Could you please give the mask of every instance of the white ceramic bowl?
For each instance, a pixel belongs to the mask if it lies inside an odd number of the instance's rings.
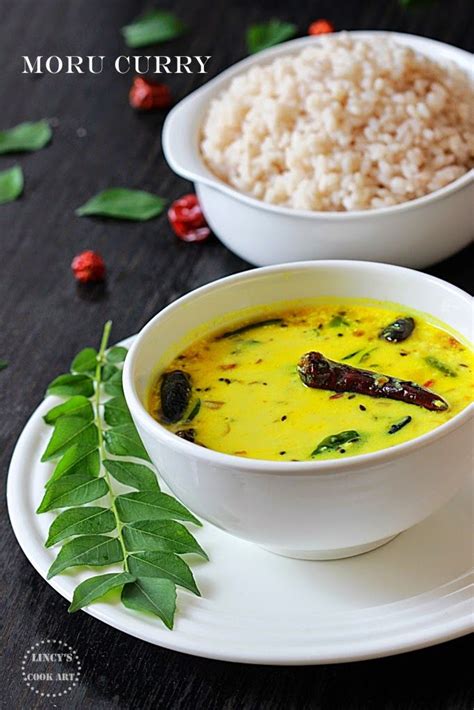
[[[207,219],[213,231],[228,248],[251,263],[261,265],[312,259],[345,258],[379,261],[420,268],[444,259],[468,244],[474,233],[472,206],[474,199],[474,170],[441,189],[418,199],[395,206],[365,211],[341,212],[311,212],[272,205],[253,198],[232,188],[214,175],[205,164],[199,151],[199,134],[209,102],[227,86],[232,78],[254,64],[271,60],[277,56],[297,52],[321,39],[317,37],[307,37],[286,43],[247,58],[228,69],[180,102],[168,115],[163,131],[163,150],[168,163],[177,174],[193,181]],[[474,71],[472,56],[467,52],[446,44],[413,35],[385,32],[364,31],[348,33],[359,37],[388,36],[441,62],[452,61],[472,75]]]
[[[395,302],[432,314],[470,339],[472,335],[472,310],[470,296],[457,288],[431,276],[399,267],[367,262],[319,261],[275,266],[234,275],[207,285],[174,302],[151,320],[138,335],[126,359],[124,370],[124,393],[133,418],[152,460],[171,489],[195,513],[226,531],[284,555],[313,559],[329,559],[353,555],[373,549],[431,514],[453,495],[472,469],[472,406],[428,434],[389,449],[336,461],[306,462],[277,462],[243,458],[212,451],[181,439],[155,421],[144,407],[147,389],[158,362],[166,355],[171,359],[180,352],[182,345],[176,344],[199,325],[238,309],[285,300],[323,296],[373,298]]]

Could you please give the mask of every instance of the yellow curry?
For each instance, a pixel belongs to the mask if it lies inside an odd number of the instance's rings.
[[[467,406],[473,399],[473,354],[469,347],[440,323],[435,323],[427,316],[380,303],[367,305],[349,301],[291,305],[238,322],[230,314],[227,327],[223,326],[196,340],[171,362],[152,384],[149,399],[149,412],[176,435],[211,449],[233,455],[267,460],[298,461],[333,459],[377,451],[415,438],[444,423]]]

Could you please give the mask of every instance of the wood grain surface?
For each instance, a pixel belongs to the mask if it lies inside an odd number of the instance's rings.
[[[53,144],[36,154],[0,157],[0,170],[20,162],[25,174],[25,192],[20,201],[0,207],[0,356],[11,364],[0,375],[0,464],[4,482],[15,441],[51,378],[65,369],[76,351],[86,344],[96,344],[105,319],[113,319],[113,340],[133,334],[163,306],[196,286],[249,267],[214,240],[202,245],[184,245],[172,235],[165,216],[144,224],[75,218],[74,209],[99,190],[114,184],[146,189],[171,199],[189,191],[190,185],[176,177],[163,161],[160,138],[163,114],[136,115],[127,104],[130,77],[117,75],[111,67],[99,76],[22,76],[22,55],[102,54],[112,59],[126,51],[119,29],[151,3],[134,0],[0,0],[0,129],[25,120],[55,118]],[[156,708],[210,710],[317,708],[333,710],[438,710],[471,708],[473,703],[469,661],[470,641],[464,638],[434,648],[387,659],[350,664],[302,668],[279,668],[237,665],[184,656],[130,638],[83,613],[67,615],[67,603],[42,580],[23,555],[11,531],[3,498],[0,542],[2,566],[2,707],[15,710],[31,707],[90,708],[94,710]],[[212,55],[208,75],[213,75],[245,55],[244,32],[250,22],[276,17],[296,22],[302,35],[311,20],[327,16],[338,28],[402,30],[439,39],[472,50],[474,7],[470,0],[445,0],[405,10],[394,0],[322,0],[318,2],[270,0],[163,0],[159,6],[172,8],[192,27],[190,34],[147,53]],[[40,638],[59,638],[74,646],[83,662],[83,677],[75,692],[55,703],[39,702],[21,680],[20,665],[24,651]],[[73,256],[86,247],[102,252],[110,273],[105,291],[78,292],[68,267]],[[473,285],[469,250],[429,270],[467,290]],[[179,99],[198,86],[203,76],[170,76],[174,96]]]

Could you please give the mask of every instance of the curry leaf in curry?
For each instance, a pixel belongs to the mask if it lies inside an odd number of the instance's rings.
[[[111,325],[110,321],[105,326],[99,351],[86,347],[73,360],[70,373],[59,376],[48,387],[47,394],[62,397],[63,401],[53,406],[44,416],[44,422],[54,428],[41,460],[55,463],[37,512],[60,511],[50,526],[46,547],[62,546],[49,570],[48,578],[75,567],[115,567],[114,571],[90,577],[76,587],[69,611],[73,612],[96,601],[113,589],[122,589],[121,600],[126,607],[155,614],[172,629],[176,606],[176,585],[200,595],[190,568],[180,555],[193,553],[207,559],[207,555],[181,521],[201,524],[177,499],[160,491],[155,471],[134,425],[123,394],[121,368],[127,352],[123,347],[107,348]],[[133,490],[119,494],[114,490],[115,482]]]
[[[360,440],[360,434],[354,430],[348,430],[327,437],[321,441],[311,454],[312,457],[322,453],[327,453],[327,452],[340,450],[343,446]]]
[[[449,377],[457,377],[457,372],[452,368],[437,358],[433,356],[428,356],[424,358],[427,364],[441,372],[443,374]]]
[[[412,417],[408,415],[408,416],[403,417],[402,419],[398,421],[393,423],[390,427],[388,431],[388,434],[393,434],[398,432],[399,431],[412,421]]]
[[[351,324],[340,314],[335,314],[331,319],[329,323],[330,328],[331,327],[335,327],[348,326]]]

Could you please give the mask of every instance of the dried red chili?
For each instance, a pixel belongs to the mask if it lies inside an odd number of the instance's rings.
[[[136,76],[129,93],[129,104],[135,109],[145,111],[156,109],[161,109],[168,108],[172,103],[171,91],[167,85],[155,82],[140,76]]]
[[[104,260],[100,254],[91,250],[87,250],[74,257],[71,266],[75,279],[81,283],[98,282],[105,280],[106,269]]]
[[[413,382],[358,368],[328,359],[322,353],[311,351],[302,356],[297,368],[299,375],[303,383],[308,387],[339,392],[351,392],[379,398],[380,397],[396,400],[422,407],[431,411],[444,411],[448,409],[448,403],[435,393]]]
[[[310,24],[308,31],[308,35],[318,35],[322,34],[331,33],[335,31],[334,25],[329,21],[325,19],[319,19]]]
[[[211,233],[204,216],[196,194],[187,194],[172,203],[168,211],[168,216],[170,224],[177,237],[186,242],[200,242],[205,240],[209,237]]]

